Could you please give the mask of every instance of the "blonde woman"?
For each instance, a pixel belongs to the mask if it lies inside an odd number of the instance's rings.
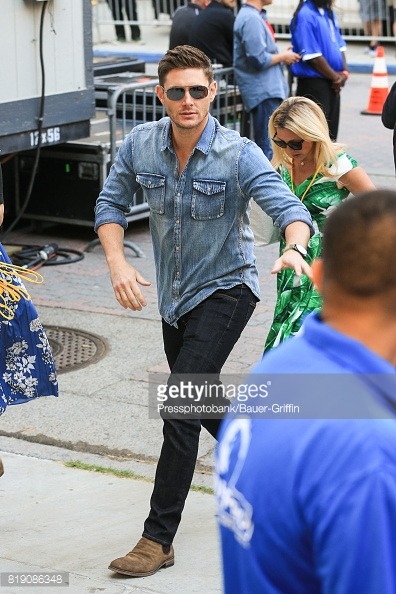
[[[313,101],[304,97],[289,97],[273,113],[269,121],[269,133],[273,147],[273,156],[272,163],[280,172],[283,179],[292,191],[307,207],[318,230],[309,242],[306,257],[308,264],[321,254],[322,230],[327,215],[350,194],[375,189],[374,185],[362,167],[345,152],[345,146],[331,142],[327,121],[321,108]],[[266,342],[264,351],[271,349],[287,338],[297,333],[306,314],[319,310],[321,306],[321,299],[308,277],[296,278],[292,270],[282,270],[277,277],[277,299],[273,321]],[[281,240],[280,246],[281,254],[285,248],[285,243]]]

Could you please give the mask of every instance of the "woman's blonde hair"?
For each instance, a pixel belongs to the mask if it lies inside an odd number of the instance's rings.
[[[327,121],[323,111],[315,102],[308,98],[299,96],[288,98],[274,111],[269,120],[269,134],[271,139],[275,136],[278,129],[286,129],[294,133],[301,139],[315,143],[314,148],[314,158],[316,167],[320,165],[319,172],[325,176],[332,176],[329,170],[332,164],[336,164],[337,160],[337,155],[346,148],[343,145],[334,143],[329,136],[329,131]],[[292,159],[287,155],[286,151],[272,142],[273,152],[272,164],[276,168],[283,164],[289,167],[292,165]]]

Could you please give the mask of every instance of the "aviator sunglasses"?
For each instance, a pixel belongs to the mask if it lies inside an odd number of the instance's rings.
[[[285,149],[288,147],[293,150],[299,151],[302,149],[302,145],[304,141],[303,139],[286,142],[280,139],[276,138],[276,133],[272,140],[279,148]]]
[[[166,90],[163,86],[162,88],[170,101],[179,101],[184,97],[187,89],[192,98],[197,100],[202,99],[208,96],[209,91],[209,87],[198,85],[187,87],[172,87]]]

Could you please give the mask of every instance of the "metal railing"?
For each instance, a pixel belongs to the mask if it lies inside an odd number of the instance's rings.
[[[158,24],[170,26],[173,12],[180,6],[186,4],[186,0],[93,0],[94,22],[100,38],[101,26],[124,26],[126,30],[131,24],[142,25],[151,25]],[[359,0],[335,0],[333,7],[338,19],[342,33],[346,39],[359,41],[371,39],[372,35],[369,28],[362,23],[359,10],[360,6]],[[393,0],[373,0],[370,4],[371,9],[376,11],[370,15],[372,29],[375,20],[379,21],[380,25],[379,40],[384,41],[396,41],[393,22],[396,17],[396,10],[392,6]],[[267,7],[268,17],[277,34],[278,38],[290,39],[289,26],[290,22],[299,0],[278,0]]]
[[[145,122],[156,121],[165,115],[165,111],[155,92],[155,88],[158,83],[158,79],[153,77],[151,81],[141,82],[135,82],[114,87],[109,87],[107,91],[107,113],[109,118],[110,140],[110,163],[114,162],[118,147],[127,134],[137,125]],[[215,72],[215,79],[218,85],[217,93],[211,107],[211,114],[218,119],[221,124],[229,128],[237,130],[246,135],[245,124],[245,115],[241,96],[238,88],[233,79],[233,68],[217,68]]]

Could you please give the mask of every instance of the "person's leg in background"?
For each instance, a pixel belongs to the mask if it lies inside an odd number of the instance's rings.
[[[136,0],[124,0],[126,9],[127,16],[130,21],[137,21],[138,19],[137,11]],[[140,28],[136,23],[130,25],[131,29],[131,37],[133,41],[139,41],[141,38],[141,33]]]
[[[114,21],[123,21],[124,19],[122,8],[122,0],[106,0],[110,8],[112,15]],[[117,40],[122,42],[126,41],[125,29],[123,24],[115,24],[115,28]]]
[[[263,101],[250,112],[253,120],[254,139],[256,143],[262,150],[270,161],[272,158],[272,148],[270,139],[268,135],[268,124],[270,117],[275,109],[281,104],[282,99],[278,98],[270,98]]]
[[[173,419],[164,419],[163,434],[163,443],[157,467],[154,487],[150,503],[150,513],[144,524],[143,536],[134,550],[127,555],[112,562],[109,568],[119,573],[138,576],[153,574],[162,567],[173,564],[173,549],[171,545],[180,522],[181,516],[191,483],[196,462],[201,424],[215,437],[220,423],[219,419]],[[178,329],[163,322],[164,347],[171,371],[170,382],[173,376],[203,374],[218,377],[223,366],[254,310],[257,300],[248,287],[239,285],[231,289],[217,291],[178,321]]]
[[[392,4],[389,8],[389,16],[392,30],[391,32],[392,36],[396,38],[396,0],[392,0]]]
[[[368,53],[371,57],[375,57],[377,49],[379,45],[379,38],[382,33],[382,21],[385,21],[387,15],[386,0],[359,0],[360,9],[359,11],[363,26],[365,35],[370,38],[365,53]]]
[[[391,15],[392,31],[393,37],[395,37],[396,39],[396,0],[393,0],[393,4],[391,7]]]
[[[158,0],[152,0],[152,3],[154,15],[154,19],[157,20],[159,19],[159,13],[158,4]]]
[[[299,77],[297,83],[296,96],[304,96],[316,102],[324,110],[329,127],[329,133],[332,140],[336,141],[338,133],[340,110],[340,94],[334,92],[329,81],[325,79],[317,77]]]

